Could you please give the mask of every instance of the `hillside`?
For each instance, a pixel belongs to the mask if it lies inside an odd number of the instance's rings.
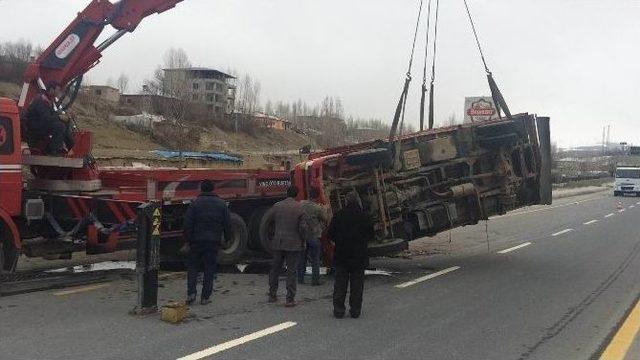
[[[124,109],[117,105],[85,99],[80,95],[71,110],[75,114],[79,128],[91,130],[94,134],[94,154],[98,160],[106,165],[118,164],[117,158],[128,159],[122,164],[127,164],[138,158],[143,162],[155,157],[148,152],[156,149],[179,150],[159,141],[160,136],[156,133],[136,131],[122,124],[114,122],[110,117],[115,113],[130,112],[132,109]],[[310,140],[304,136],[290,131],[280,131],[268,129],[257,129],[254,135],[242,132],[225,131],[210,123],[205,126],[192,124],[185,124],[190,135],[182,150],[201,151],[223,151],[243,155],[246,159],[244,166],[256,167],[264,165],[265,161],[263,157],[255,154],[291,153],[308,144]],[[15,98],[19,98],[20,86],[11,83],[0,82],[0,96]]]

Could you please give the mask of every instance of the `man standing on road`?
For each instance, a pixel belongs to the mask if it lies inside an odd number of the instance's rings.
[[[301,256],[298,265],[298,282],[303,285],[306,269],[307,259],[310,259],[312,270],[312,276],[311,285],[316,286],[320,285],[320,272],[319,274],[320,262],[321,244],[320,240],[328,221],[325,209],[319,203],[320,192],[317,187],[312,187],[309,191],[310,200],[305,200],[301,201],[302,207],[306,216],[307,220],[305,224],[303,233],[306,243],[306,250],[301,251]]]
[[[187,211],[184,222],[184,238],[188,247],[188,291],[187,304],[193,304],[196,299],[197,291],[196,286],[200,263],[204,266],[204,273],[201,297],[201,304],[205,305],[211,302],[210,298],[212,294],[218,248],[220,244],[223,233],[225,237],[230,237],[230,212],[225,202],[213,193],[214,185],[211,180],[203,180],[201,184],[201,194],[192,202]]]
[[[334,315],[337,319],[345,316],[345,301],[347,290],[350,284],[350,294],[349,301],[351,318],[359,318],[361,311],[365,274],[365,270],[369,263],[367,242],[374,238],[374,231],[373,224],[369,216],[363,211],[358,194],[353,191],[347,194],[345,207],[335,213],[329,226],[328,235],[335,244],[335,254],[334,259],[335,277],[333,299]]]
[[[280,272],[284,262],[286,265],[286,287],[287,293],[285,307],[291,307],[295,306],[297,262],[301,252],[304,248],[304,241],[301,236],[301,222],[306,221],[306,217],[300,203],[295,200],[299,190],[294,186],[290,186],[287,192],[287,198],[275,204],[272,208],[275,225],[275,233],[271,245],[271,249],[273,252],[273,260],[269,278],[269,289],[268,298],[269,302],[277,302],[278,281]]]

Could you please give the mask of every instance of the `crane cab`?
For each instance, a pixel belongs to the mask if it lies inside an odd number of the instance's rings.
[[[0,211],[4,211],[8,216],[17,216],[21,214],[22,192],[23,183],[22,168],[21,139],[19,110],[14,100],[0,97]]]

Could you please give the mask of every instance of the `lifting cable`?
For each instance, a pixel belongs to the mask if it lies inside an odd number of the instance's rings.
[[[414,56],[417,37],[422,13],[423,4],[424,0],[420,0],[419,9],[418,15],[415,27],[414,35],[409,63],[405,81],[401,95],[396,108],[393,121],[390,132],[389,139],[390,144],[395,137],[398,129],[398,124],[402,122],[401,129],[404,121],[404,116],[410,82],[411,82],[411,73]]]
[[[501,117],[501,109],[507,117],[507,118],[511,118],[511,114],[509,109],[494,79],[490,70],[489,69],[480,43],[478,34],[468,5],[467,0],[463,0],[468,16],[472,29],[481,58],[486,72],[489,85],[494,103],[499,117]]]
[[[427,64],[428,60],[429,40],[430,31],[431,11],[431,5],[432,1],[429,0],[428,5],[427,20],[426,31],[425,54],[423,72],[422,90],[420,106],[420,131],[424,131],[424,118],[425,100],[427,89],[426,83],[427,79]]]
[[[434,125],[434,90],[435,74],[437,51],[438,25],[439,11],[439,0],[436,0],[436,8],[434,29],[433,52],[432,66],[432,70],[430,86],[429,111],[429,129],[433,129]]]

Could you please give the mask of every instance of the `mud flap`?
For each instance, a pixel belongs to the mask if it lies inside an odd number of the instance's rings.
[[[549,205],[552,203],[551,169],[552,158],[551,151],[549,117],[537,117],[536,122],[537,124],[538,138],[540,150],[540,156],[541,164],[539,176],[539,190],[540,204]]]

